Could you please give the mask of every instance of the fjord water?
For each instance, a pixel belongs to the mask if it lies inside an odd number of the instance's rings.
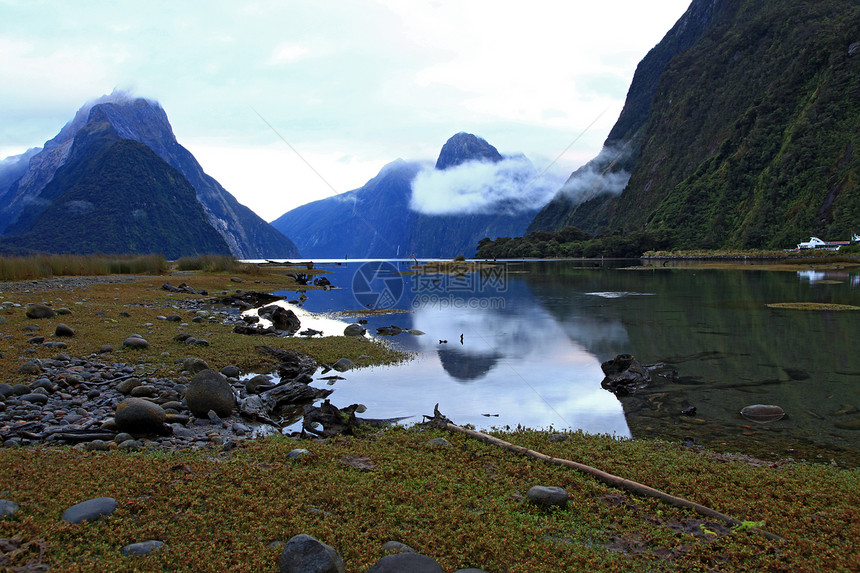
[[[767,270],[753,266],[739,270],[640,267],[638,262],[550,261],[505,263],[488,274],[484,269],[462,275],[437,274],[430,270],[410,274],[410,262],[376,263],[356,262],[327,266],[334,291],[309,291],[305,309],[315,312],[353,311],[368,306],[368,291],[387,289],[386,305],[409,312],[367,316],[369,333],[387,324],[423,331],[423,335],[402,334],[385,338],[418,356],[404,365],[355,369],[333,384],[332,402],[339,406],[363,402],[368,408],[366,417],[413,416],[406,422],[419,421],[438,401],[440,411],[455,422],[484,428],[522,425],[528,427],[570,429],[628,437],[694,441],[717,450],[747,453],[766,458],[797,457],[857,466],[860,449],[860,312],[808,311],[773,309],[766,304],[782,302],[860,303],[860,275],[856,269],[824,272]],[[620,399],[602,388],[600,363],[622,353],[632,354],[643,364],[664,363],[672,375],[654,376],[651,386]],[[740,410],[751,404],[777,404],[787,412],[783,419],[763,424],[741,417]],[[682,409],[696,407],[695,416],[681,415]],[[373,286],[353,280],[373,276]]]

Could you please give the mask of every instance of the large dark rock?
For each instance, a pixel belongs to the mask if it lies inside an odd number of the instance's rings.
[[[164,424],[166,417],[166,413],[162,407],[157,404],[141,398],[128,398],[116,406],[115,421],[121,431],[133,433],[160,433],[164,431]]]
[[[652,381],[647,369],[643,366],[630,354],[619,354],[615,358],[600,364],[605,376],[601,384],[603,388],[617,395],[625,395],[645,387]]]
[[[292,310],[276,305],[271,305],[260,310],[259,315],[270,320],[274,328],[279,331],[288,332],[292,334],[298,331],[301,326],[299,319]]]
[[[73,524],[77,524],[86,521],[93,521],[112,514],[115,510],[117,506],[117,501],[109,497],[101,497],[88,500],[77,504],[65,510],[61,517],[62,520]]]
[[[355,323],[347,326],[344,330],[344,336],[362,336],[366,333],[366,329],[359,324]]]
[[[188,408],[197,418],[206,418],[211,409],[220,417],[226,417],[230,415],[235,405],[235,398],[232,388],[227,380],[222,374],[210,369],[199,371],[191,380],[187,386],[185,397]]]
[[[293,537],[286,543],[279,560],[279,569],[281,573],[346,573],[342,559],[335,549],[309,535],[300,534]]]
[[[527,499],[532,503],[542,508],[547,509],[553,507],[566,508],[569,496],[567,492],[564,488],[553,486],[534,486],[527,491]]]
[[[54,310],[48,306],[43,304],[35,304],[27,309],[26,314],[27,318],[36,319],[51,318],[57,315]]]

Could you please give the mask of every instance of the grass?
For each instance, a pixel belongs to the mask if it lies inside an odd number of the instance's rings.
[[[104,356],[104,360],[133,363],[139,361],[147,362],[158,376],[179,376],[175,359],[194,356],[205,360],[214,370],[233,364],[243,372],[264,372],[276,367],[276,359],[255,349],[260,344],[303,351],[321,362],[332,363],[344,356],[359,364],[387,364],[409,359],[410,355],[388,345],[354,337],[298,338],[245,336],[232,333],[232,327],[217,323],[193,323],[194,312],[178,308],[180,300],[201,298],[194,295],[170,293],[160,288],[165,281],[180,282],[173,277],[142,276],[129,283],[92,285],[84,290],[39,292],[0,292],[0,302],[13,302],[22,306],[7,306],[0,313],[4,323],[0,325],[0,331],[5,337],[0,345],[0,366],[5,374],[3,381],[14,384],[27,378],[16,373],[23,360],[33,358],[51,358],[59,352],[55,349],[32,345],[25,341],[35,333],[22,331],[25,326],[39,326],[39,333],[51,341],[57,324],[63,323],[76,330],[73,338],[60,339],[70,346],[62,352],[74,356],[88,356],[106,345],[112,346],[115,352]],[[236,283],[231,275],[204,273],[183,274],[181,281],[198,290],[208,290],[210,298],[239,289],[264,291],[303,290],[293,279],[275,271],[266,270]],[[25,317],[25,309],[28,304],[48,302],[56,309],[67,307],[72,313],[34,321]],[[144,350],[125,349],[121,343],[132,333],[139,334],[149,342],[149,348]],[[210,347],[188,345],[172,340],[175,335],[186,332],[209,341]],[[157,317],[178,314],[184,322],[168,322]],[[371,359],[358,359],[368,355]]]
[[[824,303],[806,302],[785,302],[783,303],[773,303],[767,304],[768,308],[780,309],[799,310],[824,311],[843,311],[860,310],[860,307],[849,305]]]
[[[14,281],[29,280],[59,276],[90,276],[120,274],[162,274],[168,271],[168,262],[160,255],[128,256],[89,255],[44,255],[46,256],[10,257],[0,257],[0,281]]]
[[[208,273],[230,273],[255,274],[261,274],[261,270],[257,265],[246,263],[242,263],[230,256],[224,255],[203,255],[192,257],[182,257],[175,262],[177,270],[182,271],[191,271],[189,270],[202,271]]]
[[[3,494],[23,508],[13,519],[0,522],[0,536],[31,544],[4,565],[12,568],[40,558],[55,571],[275,571],[282,543],[298,533],[308,533],[338,549],[350,572],[364,571],[383,555],[382,543],[399,540],[438,560],[446,571],[475,566],[492,572],[611,571],[851,571],[860,566],[860,523],[854,517],[860,497],[859,472],[802,464],[759,468],[738,462],[718,462],[674,444],[573,434],[563,443],[548,442],[546,433],[523,430],[496,434],[504,439],[558,457],[574,459],[708,505],[746,521],[765,521],[764,527],[788,540],[778,544],[750,531],[731,531],[696,515],[613,489],[574,471],[526,458],[463,436],[396,428],[358,438],[336,438],[323,442],[274,438],[248,443],[232,452],[128,453],[87,453],[73,448],[0,450],[0,480],[8,490]],[[119,508],[103,522],[68,525],[58,519],[64,508],[98,495],[116,497]],[[540,511],[522,499],[532,485],[564,486],[571,498],[567,511]],[[118,549],[127,544],[150,539],[165,541],[171,547],[165,552],[132,559],[122,557]],[[341,461],[347,455],[371,459],[376,468],[363,473]],[[311,452],[293,463],[285,455],[299,446]],[[451,447],[430,447],[426,442],[435,436],[449,439]]]

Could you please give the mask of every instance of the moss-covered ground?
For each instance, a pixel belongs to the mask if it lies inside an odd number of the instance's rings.
[[[856,518],[860,489],[857,472],[804,464],[758,467],[740,462],[721,462],[674,444],[572,434],[565,442],[550,442],[545,433],[524,430],[502,435],[505,439],[555,456],[581,461],[707,505],[743,520],[765,523],[761,526],[787,540],[776,543],[753,531],[733,531],[711,520],[609,487],[572,470],[540,462],[461,435],[396,428],[359,437],[334,438],[324,442],[273,438],[252,442],[230,452],[126,453],[87,453],[72,448],[0,450],[0,476],[5,498],[15,500],[22,508],[13,518],[0,522],[0,534],[20,549],[0,557],[0,564],[10,569],[45,562],[54,571],[275,571],[283,541],[305,532],[337,548],[351,573],[363,571],[383,555],[382,544],[395,539],[437,559],[448,572],[461,567],[479,567],[491,572],[627,571],[856,571],[860,565],[860,522]],[[115,513],[104,521],[72,525],[59,520],[64,509],[84,499],[111,496],[119,502]],[[522,499],[533,484],[565,487],[571,498],[567,510],[541,511]],[[170,549],[144,557],[125,558],[119,551],[124,545],[151,539],[165,541]],[[373,470],[359,471],[343,460],[349,456],[368,459]],[[291,462],[287,453],[300,446],[311,452]],[[452,444],[436,448],[426,442],[444,435]]]

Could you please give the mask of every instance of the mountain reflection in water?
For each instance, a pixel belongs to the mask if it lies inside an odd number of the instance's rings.
[[[766,308],[768,303],[789,301],[858,304],[858,271],[844,269],[833,275],[758,270],[622,269],[570,261],[508,263],[504,283],[491,289],[443,291],[435,299],[421,292],[421,284],[447,284],[444,276],[428,283],[425,277],[403,274],[404,288],[396,307],[412,312],[367,316],[369,333],[392,324],[427,334],[383,337],[419,354],[417,359],[404,365],[354,370],[333,386],[332,402],[341,407],[355,402],[366,404],[371,417],[419,416],[431,413],[435,403],[453,421],[483,428],[506,425],[564,429],[638,437],[660,437],[676,441],[691,437],[705,445],[761,455],[832,458],[856,466],[860,441],[860,401],[855,386],[860,375],[859,322],[853,313],[783,311]],[[622,353],[634,354],[643,364],[663,362],[674,376],[656,377],[648,389],[620,400],[599,386],[603,376],[600,363]],[[359,309],[349,287],[360,262],[330,267],[334,291],[308,291],[307,311],[326,312]],[[767,424],[752,423],[740,416],[740,409],[756,403],[777,404],[786,410],[786,418]],[[680,411],[695,405],[696,416],[682,416]],[[400,270],[406,272],[412,263],[398,262]]]

